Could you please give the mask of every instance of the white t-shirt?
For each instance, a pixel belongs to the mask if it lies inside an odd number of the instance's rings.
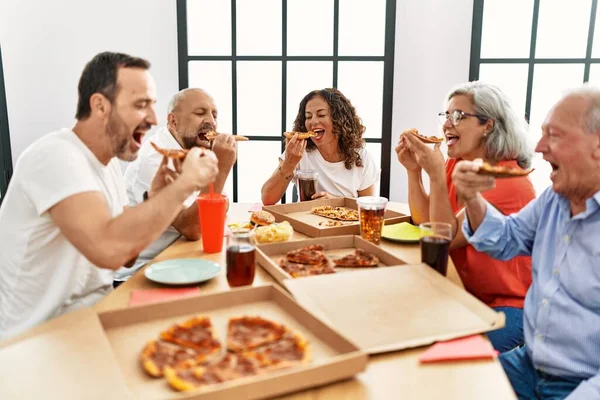
[[[317,149],[310,151],[305,151],[304,155],[298,164],[295,170],[314,170],[318,172],[317,192],[321,191],[325,191],[335,196],[341,196],[354,198],[358,197],[358,192],[366,189],[375,184],[379,181],[380,169],[376,164],[374,159],[364,147],[360,153],[361,158],[363,163],[362,167],[353,166],[350,170],[346,169],[344,161],[336,162],[332,163],[325,160]],[[280,157],[281,161],[285,159],[285,151]]]
[[[127,194],[130,206],[134,206],[143,202],[143,193],[149,190],[153,179],[164,157],[152,147],[150,142],[154,142],[157,146],[168,149],[183,149],[165,126],[158,129],[154,135],[144,142],[138,153],[137,159],[129,164],[125,172],[125,178]],[[172,243],[179,238],[180,234],[176,229],[170,226],[161,236],[141,252],[132,268],[120,268],[115,275],[115,280],[120,281],[125,281],[136,271],[155,257]],[[192,205],[198,196],[200,192],[195,192],[187,198],[183,205],[187,208]]]
[[[121,214],[127,200],[118,160],[114,159],[106,166],[101,163],[84,143],[68,128],[44,136],[30,145],[18,159],[13,177],[0,210],[0,338],[7,337],[20,333],[46,320],[81,307],[93,305],[112,289],[113,271],[96,267],[69,242],[49,215],[50,208],[68,197],[83,192],[96,191],[104,193],[113,216]],[[86,218],[84,214],[71,216],[73,218]]]

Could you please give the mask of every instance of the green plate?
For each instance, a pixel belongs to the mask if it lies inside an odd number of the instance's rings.
[[[419,243],[420,237],[420,230],[418,226],[415,226],[407,222],[403,222],[398,224],[384,226],[382,232],[382,237],[389,241],[401,243]]]
[[[188,285],[203,282],[211,279],[217,276],[220,272],[221,268],[217,263],[201,259],[172,259],[159,262],[152,264],[145,269],[144,274],[150,280],[159,283],[170,285]]]

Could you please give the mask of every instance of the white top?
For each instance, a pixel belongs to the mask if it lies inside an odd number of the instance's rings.
[[[138,153],[137,159],[129,164],[125,172],[125,183],[130,206],[134,206],[143,202],[143,193],[149,190],[153,179],[164,157],[152,147],[150,142],[154,142],[158,146],[167,149],[183,149],[165,126],[157,130],[156,133],[143,143]],[[136,271],[155,257],[173,242],[179,238],[180,234],[176,229],[170,226],[161,236],[141,252],[132,268],[120,268],[115,275],[115,280],[121,281],[125,281]],[[184,203],[185,207],[191,206],[199,195],[199,192],[195,192],[187,198]]]
[[[111,290],[114,271],[98,268],[86,259],[65,237],[49,215],[48,209],[67,198],[82,192],[97,191],[104,194],[113,217],[122,213],[127,200],[120,168],[116,157],[105,167],[82,141],[68,128],[48,134],[32,143],[18,159],[13,177],[0,210],[0,338],[16,335],[46,320],[81,307],[93,305]],[[85,215],[73,215],[73,218],[85,218]]]
[[[358,191],[364,190],[378,182],[380,175],[380,168],[376,164],[374,159],[364,147],[360,153],[361,158],[363,162],[363,167],[353,166],[349,171],[345,166],[344,161],[336,162],[332,163],[325,160],[317,149],[310,151],[305,151],[304,155],[298,164],[295,170],[315,170],[319,174],[316,192],[325,191],[335,196],[341,196],[354,198],[358,197]],[[285,159],[285,151],[280,157],[281,161]]]

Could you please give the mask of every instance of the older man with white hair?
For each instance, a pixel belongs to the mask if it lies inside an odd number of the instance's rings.
[[[479,167],[477,162],[464,161],[456,165],[453,180],[465,204],[468,217],[463,224],[464,235],[477,250],[486,252],[498,259],[508,259],[518,255],[532,255],[533,282],[526,296],[524,311],[525,346],[500,355],[500,360],[519,399],[552,399],[587,400],[600,399],[600,88],[585,86],[568,93],[550,110],[542,126],[543,135],[536,148],[552,166],[552,186],[518,213],[505,217],[483,199],[480,193],[493,187],[494,179],[476,174]]]
[[[165,149],[189,149],[196,146],[210,148],[211,144],[206,138],[206,133],[217,130],[218,111],[213,98],[201,88],[186,88],[175,94],[171,99],[168,106],[167,126],[159,128],[156,133],[145,142],[139,151],[139,157],[129,165],[125,173],[126,187],[130,205],[140,204],[145,200],[153,178],[163,157],[152,147],[150,141]],[[196,201],[199,192],[194,192],[185,202],[185,207],[175,219],[169,228],[155,241],[142,251],[132,268],[121,268],[115,275],[115,285],[126,280],[136,271],[161,252],[182,235],[189,240],[199,240],[200,234],[198,207]],[[227,178],[236,160],[236,143],[231,135],[220,134],[212,143],[212,149],[218,159],[219,171],[213,185],[214,191],[222,192]]]

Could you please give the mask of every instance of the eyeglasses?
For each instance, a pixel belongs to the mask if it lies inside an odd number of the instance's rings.
[[[450,113],[448,112],[442,112],[438,114],[440,125],[444,125],[448,119],[454,127],[458,126],[460,122],[463,118],[470,117],[475,117],[479,119],[482,123],[487,121],[491,118],[481,115],[477,114],[472,114],[464,112],[460,110],[455,110]]]

